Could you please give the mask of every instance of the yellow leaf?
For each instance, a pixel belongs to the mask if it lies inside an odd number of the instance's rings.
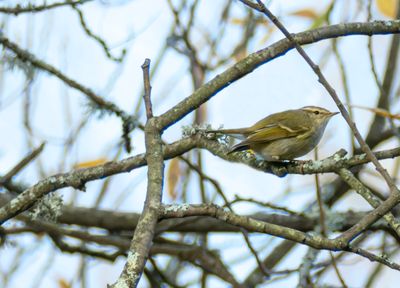
[[[167,187],[168,195],[175,201],[178,195],[177,194],[176,188],[178,183],[180,179],[181,171],[178,158],[173,158],[170,162],[167,174],[167,179],[168,183]]]
[[[386,110],[381,108],[372,108],[363,106],[353,105],[349,105],[352,107],[370,111],[381,117],[393,119],[400,120],[400,114],[393,114]]]
[[[397,0],[376,0],[376,2],[378,9],[382,14],[386,16],[394,19],[396,17],[397,5]]]
[[[245,19],[243,18],[233,18],[229,21],[233,24],[236,25],[244,25],[245,23]]]
[[[313,20],[318,18],[319,16],[317,12],[316,11],[309,8],[307,9],[303,9],[295,11],[291,13],[290,14],[290,15],[302,17],[311,19]]]
[[[76,163],[73,167],[75,169],[79,169],[92,167],[104,164],[105,163],[108,161],[106,158],[98,158],[98,159]]]
[[[245,26],[248,22],[249,20],[246,18],[233,18],[230,20],[231,24],[236,25]],[[270,26],[268,21],[267,21],[263,18],[259,18],[257,19],[256,20],[256,24],[259,25],[266,26]]]
[[[70,288],[72,287],[69,282],[65,279],[63,278],[61,278],[57,280],[58,284],[59,287],[62,288]]]

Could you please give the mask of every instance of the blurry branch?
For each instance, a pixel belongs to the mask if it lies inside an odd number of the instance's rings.
[[[122,62],[126,54],[126,50],[124,48],[122,51],[121,56],[117,57],[113,56],[110,51],[110,49],[105,41],[100,37],[94,34],[88,27],[84,18],[83,12],[75,5],[71,5],[72,8],[78,13],[81,25],[85,32],[89,37],[93,39],[100,44],[104,51],[107,57],[111,60],[117,62]]]
[[[290,50],[294,48],[294,44],[290,40],[285,38],[273,44],[266,48],[251,54],[238,62],[234,65],[215,77],[215,78],[204,84],[191,95],[160,116],[159,117],[160,128],[165,129],[191,112],[207,101],[224,88],[228,86],[235,81],[250,73],[259,66],[287,53]],[[364,35],[387,34],[400,33],[400,20],[392,21],[377,21],[369,23],[348,23],[328,26],[304,32],[293,34],[296,43],[303,45],[317,42],[324,39],[353,35]]]
[[[203,170],[198,166],[194,164],[188,159],[185,157],[179,157],[179,159],[183,161],[190,169],[198,174],[200,179],[203,181],[208,181],[215,189],[218,194],[225,200],[227,199],[225,196],[221,187],[217,180],[205,174]]]
[[[170,287],[175,288],[184,288],[188,286],[184,286],[178,285],[172,277],[163,271],[162,268],[158,267],[157,263],[153,257],[149,257],[150,262],[153,267],[154,272],[157,276],[157,278],[160,278],[160,283],[155,284],[151,287],[161,287],[166,284]],[[146,272],[147,269],[145,267],[144,272],[144,273],[149,281],[154,281],[156,277],[154,277],[154,275],[147,275]]]
[[[314,268],[314,263],[320,251],[312,248],[309,248],[306,253],[302,259],[302,263],[299,268],[299,281],[297,285],[297,288],[302,288],[313,287],[315,286],[312,280],[311,273],[310,273],[312,268]]]
[[[190,62],[191,72],[192,77],[196,76],[196,72],[195,69],[199,69],[203,73],[203,68],[198,58],[196,48],[194,47],[190,38],[190,34],[194,24],[194,15],[197,6],[199,2],[198,0],[194,1],[189,10],[189,19],[185,25],[181,22],[181,18],[179,14],[183,9],[183,4],[187,1],[182,1],[182,4],[180,8],[176,9],[173,4],[171,0],[168,0],[167,2],[171,11],[173,15],[174,19],[175,31],[176,29],[181,30],[178,32],[174,31],[172,36],[168,40],[168,45],[174,48],[177,52],[181,53],[189,58]],[[184,47],[179,47],[178,45],[180,41],[178,40],[182,40]],[[197,83],[201,84],[201,81]]]
[[[369,37],[368,40],[368,49],[369,59],[371,67],[371,69],[375,82],[379,89],[380,95],[384,95],[384,91],[381,82],[380,82],[378,74],[376,70],[376,67],[373,55],[373,48],[372,37]],[[372,19],[372,0],[368,0],[367,9],[367,22],[370,22]]]
[[[366,282],[364,287],[367,288],[371,288],[376,287],[377,284],[375,283],[379,280],[378,276],[380,276],[382,271],[385,266],[378,263],[374,269],[370,274]],[[391,258],[393,258],[397,253],[398,255],[399,251],[398,249],[395,249],[389,253],[386,254],[384,250],[382,254],[384,254]],[[383,243],[383,246],[385,246],[385,243]],[[383,247],[383,251],[384,249],[386,247]]]
[[[277,245],[269,255],[267,255],[263,262],[266,268],[270,270],[277,265],[284,256],[286,256],[295,245],[296,243],[292,241],[287,240],[283,240],[282,242]],[[253,287],[264,282],[264,276],[262,272],[257,268],[250,272],[248,276],[244,282],[248,287]]]
[[[65,75],[54,67],[38,59],[32,54],[27,50],[22,49],[16,44],[12,42],[7,38],[4,35],[0,34],[0,43],[6,48],[14,53],[21,61],[26,62],[39,69],[47,72],[55,76],[61,80],[67,85],[81,92],[87,96],[92,103],[97,105],[99,109],[114,113],[115,114],[120,117],[127,117],[126,113],[118,108],[116,105],[103,99],[101,96],[97,95],[90,89],[80,84],[74,80]]]
[[[367,232],[369,233],[364,233],[357,238],[353,241],[353,245],[357,245],[360,246],[366,242],[368,240],[374,235],[372,232]],[[322,269],[315,273],[314,277],[318,278],[322,278],[323,274],[328,272],[329,268],[329,266],[326,266]],[[342,260],[345,261],[342,259],[346,256],[348,256],[348,253],[346,252],[340,252],[339,254],[338,252],[334,260],[338,262]]]
[[[235,203],[241,202],[245,202],[252,203],[275,210],[286,213],[290,215],[299,216],[304,216],[304,214],[289,209],[285,207],[274,204],[273,203],[260,201],[252,198],[244,198],[237,195],[236,194],[234,200],[230,201],[229,204],[231,205]]]
[[[45,143],[42,143],[39,147],[35,149],[27,155],[18,163],[5,175],[2,177],[0,177],[0,186],[3,186],[7,188],[7,185],[9,181],[25,167],[30,163],[42,152],[45,145]]]
[[[348,81],[348,75],[347,75],[345,66],[344,61],[338,49],[338,42],[336,38],[332,40],[332,48],[338,64],[340,72],[343,88],[346,103],[350,104],[352,103]],[[350,133],[350,137],[352,146],[352,150],[355,151],[356,149],[354,136],[353,135],[351,130]],[[348,109],[350,119],[354,120],[353,110],[351,106]],[[372,37],[368,37],[368,39],[372,39]]]
[[[89,208],[79,207],[63,206],[61,214],[57,220],[59,224],[76,225],[86,228],[100,228],[108,231],[114,235],[123,234],[127,234],[123,231],[133,231],[136,227],[141,214],[135,213],[117,212],[109,210],[104,210]],[[208,232],[238,232],[240,228],[226,223],[217,219],[193,216],[193,217],[159,220],[156,231],[157,235],[166,232],[203,233]],[[246,216],[257,220],[278,225],[283,226],[305,232],[312,231],[318,223],[317,215],[307,216],[284,215],[272,213],[256,213]],[[336,218],[331,225],[333,231],[343,231],[352,226],[366,214],[365,212],[351,212],[334,213],[332,217]],[[384,221],[380,221],[369,228],[373,231],[379,230],[390,231]],[[0,204],[6,203],[10,197],[3,194],[0,197]],[[16,220],[30,221],[25,214],[21,214],[21,216],[17,216]]]
[[[113,103],[104,99],[98,95],[89,88],[84,86],[76,81],[70,78],[57,69],[51,65],[37,58],[32,54],[28,51],[21,48],[16,44],[12,42],[2,34],[0,32],[0,44],[4,47],[13,52],[20,60],[29,64],[36,68],[47,72],[63,81],[66,85],[79,91],[86,95],[87,97],[94,106],[94,108],[104,112],[108,112],[114,114],[122,119],[124,126],[128,126],[131,130],[137,126],[137,121],[135,117],[131,116],[117,106]]]
[[[57,2],[52,4],[36,5],[30,4],[30,3],[24,7],[19,4],[18,4],[14,7],[0,7],[0,13],[13,14],[17,16],[18,15],[24,13],[28,13],[41,12],[47,10],[64,6],[74,6],[83,4],[87,2],[94,1],[92,0],[78,0],[74,1],[68,0],[69,1],[61,2]]]
[[[196,134],[163,147],[163,151],[159,156],[166,160],[179,156],[194,148],[198,148],[205,149],[217,156],[228,161],[242,163],[248,166],[266,173],[271,173],[280,177],[290,174],[296,174],[335,173],[341,168],[348,168],[365,164],[369,162],[365,154],[356,155],[349,158],[343,158],[345,152],[342,150],[325,159],[317,161],[294,161],[290,163],[281,163],[275,164],[268,162],[262,162],[258,161],[252,156],[247,156],[246,153],[236,153],[227,155],[228,149],[225,145],[213,140],[208,139],[200,134]],[[38,199],[51,192],[66,187],[72,187],[83,191],[87,182],[130,171],[146,165],[145,154],[140,154],[120,161],[112,161],[98,166],[75,170],[67,173],[57,174],[42,180],[33,186],[27,189],[14,199],[7,204],[0,208],[0,223],[3,223],[9,219],[31,207]],[[400,156],[400,148],[396,148],[377,152],[374,153],[378,159],[386,159]]]

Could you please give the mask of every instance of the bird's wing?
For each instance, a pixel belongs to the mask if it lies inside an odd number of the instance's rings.
[[[254,143],[263,143],[272,141],[284,138],[295,137],[307,131],[307,127],[297,126],[290,128],[281,123],[279,124],[273,124],[262,127],[254,131],[254,133],[250,134],[245,141],[249,143],[249,144]]]
[[[265,143],[276,140],[284,138],[295,137],[304,133],[308,130],[306,127],[298,126],[294,128],[290,128],[282,124],[271,124],[260,128],[249,134],[245,140],[233,146],[230,152],[234,152],[249,149],[251,145]]]

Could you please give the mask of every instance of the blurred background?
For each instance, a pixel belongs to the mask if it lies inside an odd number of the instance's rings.
[[[94,1],[62,5],[28,13],[11,13],[0,9],[0,33],[42,61],[53,66],[64,74],[115,104],[144,124],[142,65],[146,57],[151,59],[151,82],[154,115],[161,114],[186,97],[199,87],[241,59],[282,39],[283,35],[261,14],[253,11],[238,1],[130,0]],[[31,151],[46,143],[40,155],[11,180],[26,188],[51,175],[122,159],[145,152],[143,131],[137,128],[130,132],[132,148],[130,152],[125,149],[121,120],[112,114],[99,111],[83,94],[50,73],[22,61],[11,51],[3,47],[0,53],[0,146],[0,175],[4,175]],[[221,91],[198,110],[176,123],[164,132],[163,139],[169,143],[182,138],[182,127],[196,123],[228,128],[248,126],[271,113],[313,105],[337,111],[337,107],[317,80],[316,76],[295,50],[265,64]],[[377,112],[376,107],[382,92],[379,87],[390,70],[393,78],[387,96],[389,102],[383,113],[389,118],[399,112],[400,81],[397,56],[390,60],[390,49],[398,47],[391,34],[371,37],[351,36],[321,41],[305,47],[306,51],[321,68],[328,80],[351,111],[353,119],[365,138],[369,134]],[[103,287],[114,282],[123,268],[125,257],[121,256],[112,261],[79,253],[66,253],[47,234],[22,229],[28,223],[14,219],[3,226],[10,231],[1,247],[0,287]],[[193,150],[184,157],[218,183],[236,213],[246,215],[265,213],[291,214],[281,209],[274,209],[269,203],[300,213],[316,201],[314,176],[289,175],[281,178],[254,170],[244,165],[227,162],[205,151]],[[344,22],[395,19],[397,14],[396,1],[330,0],[317,1],[305,0],[292,1],[272,0],[265,3],[292,33]],[[88,183],[86,193],[68,187],[56,192],[65,205],[134,213],[141,213],[146,191],[146,167]],[[215,251],[233,275],[242,283],[259,265],[239,233],[187,233],[165,232],[161,237]],[[152,255],[139,287],[156,287],[159,282],[166,287],[230,287],[230,284],[196,264],[165,254]],[[207,203],[226,204],[216,191],[216,186],[205,180],[181,159],[166,160],[164,203]],[[338,259],[338,267],[348,287],[397,287],[398,272],[347,253]],[[281,272],[254,282],[249,286],[266,287],[295,287],[299,281],[299,269],[308,247],[297,245],[270,269]],[[351,154],[357,147],[343,118],[337,115],[329,124],[318,149],[318,158],[323,159],[343,148]],[[395,261],[399,261],[397,240],[381,231],[373,231],[366,236],[361,245],[378,254],[387,254]],[[349,190],[327,206],[326,214],[351,211],[368,211],[372,208],[354,191]],[[249,234],[249,238],[260,259],[265,259],[282,243],[282,239],[261,234]],[[342,286],[331,264],[314,268],[312,277],[318,285]],[[387,188],[372,166],[366,165],[359,175],[362,181],[383,195],[388,195]],[[1,8],[14,8],[50,6],[61,1],[4,1],[0,2]],[[335,174],[320,175],[323,193],[335,189]],[[381,139],[371,148],[381,150],[398,146],[397,135],[388,139]],[[114,249],[76,239],[67,239],[66,242],[108,252]],[[397,181],[399,160],[381,161]],[[327,251],[321,251],[314,262],[323,264],[330,259]],[[105,233],[100,229],[81,229],[95,233]],[[312,152],[301,159],[315,159]],[[313,210],[309,214],[318,218],[318,210]],[[387,122],[381,129],[391,129]],[[8,193],[4,186],[1,193]]]

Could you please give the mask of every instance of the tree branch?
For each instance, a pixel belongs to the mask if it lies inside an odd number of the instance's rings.
[[[38,6],[30,4],[29,4],[25,7],[23,7],[19,4],[14,7],[0,7],[0,13],[10,14],[14,14],[16,16],[23,13],[29,13],[40,12],[64,6],[72,6],[84,4],[84,3],[92,1],[93,0],[78,0],[74,1],[68,0],[69,1],[62,2],[58,2],[51,4],[38,5]]]
[[[152,111],[150,95],[150,91],[149,70],[150,60],[148,58],[142,66],[144,77],[145,93],[145,104],[148,118],[145,128],[145,140],[146,152],[145,156],[148,168],[147,179],[147,186],[146,201],[132,240],[126,262],[123,270],[116,283],[110,287],[120,288],[124,287],[128,288],[137,286],[144,269],[152,244],[159,215],[158,215],[161,205],[164,169],[164,157],[162,149],[162,145],[161,132],[158,128],[158,119],[152,116]]]

